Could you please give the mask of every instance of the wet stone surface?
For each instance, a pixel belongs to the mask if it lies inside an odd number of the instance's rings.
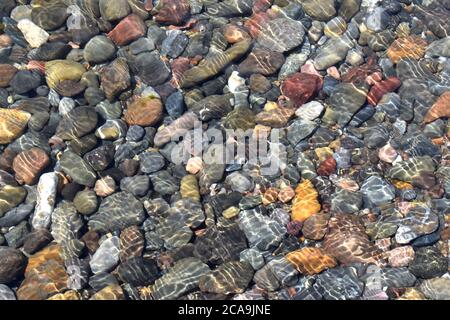
[[[448,0],[301,0],[0,0],[0,300],[126,300],[177,299],[388,300],[449,299],[450,139],[450,6]]]

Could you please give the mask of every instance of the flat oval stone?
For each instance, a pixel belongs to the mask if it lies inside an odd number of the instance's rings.
[[[244,76],[248,76],[252,74],[270,75],[274,73],[279,70],[285,61],[284,55],[278,52],[263,49],[255,48],[248,56],[244,61],[239,64],[238,70],[240,75]]]
[[[292,20],[288,18],[278,18],[268,22],[267,24],[263,25],[262,29],[257,39],[258,44],[268,49],[278,52],[283,52],[288,51],[300,45],[303,41],[305,33],[303,25],[298,21]]]
[[[89,264],[92,271],[95,274],[102,272],[107,272],[114,268],[118,264],[119,260],[119,246],[120,242],[119,237],[114,236],[109,238],[102,242],[97,250],[92,257]]]
[[[11,282],[22,275],[24,271],[27,264],[27,258],[18,250],[6,247],[0,247],[0,284],[7,284]]]
[[[21,187],[17,187],[6,185],[0,191],[0,217],[2,217],[5,213],[14,208],[25,200],[27,193],[26,189]]]
[[[65,151],[60,159],[60,163],[61,167],[73,180],[79,184],[88,186],[92,187],[95,183],[97,175],[93,169],[79,156],[71,151]]]
[[[116,21],[121,19],[127,16],[131,11],[131,9],[127,1],[128,0],[116,0],[118,1],[110,0],[99,0],[99,7],[101,15],[105,20],[110,21]]]
[[[41,172],[49,165],[50,161],[49,157],[45,151],[36,147],[30,149],[21,153],[14,158],[13,165],[13,169],[16,175],[16,180],[20,183],[24,183],[30,185],[32,185],[36,183]]]
[[[28,112],[11,109],[0,109],[0,144],[8,144],[14,140],[22,133],[31,117],[32,116]]]
[[[83,54],[86,61],[93,63],[100,63],[105,62],[109,60],[114,57],[116,50],[114,43],[108,38],[104,36],[100,35],[89,40],[84,49]]]
[[[77,193],[73,201],[74,205],[78,212],[84,215],[89,215],[93,213],[97,210],[98,204],[98,200],[96,195],[94,191],[87,190],[85,191],[81,191]]]
[[[151,96],[145,97],[145,96],[139,98],[130,104],[126,110],[124,118],[128,125],[136,125],[145,127],[154,125],[161,120],[163,112],[163,106],[161,100],[157,98]]]

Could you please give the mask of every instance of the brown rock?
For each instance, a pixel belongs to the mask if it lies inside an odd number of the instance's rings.
[[[261,49],[257,48],[252,51],[244,61],[239,65],[238,70],[241,75],[246,76],[253,74],[271,75],[281,68],[285,60],[283,53]]]
[[[117,284],[113,284],[106,287],[101,290],[92,296],[90,300],[125,300],[125,296],[123,291],[121,287]]]
[[[449,118],[450,116],[450,91],[447,91],[442,94],[432,106],[428,111],[424,118],[423,122],[425,123],[429,123],[434,121],[440,118]]]
[[[8,64],[0,64],[0,88],[3,88],[8,87],[10,82],[18,70],[13,66]]]
[[[250,87],[251,90],[260,93],[265,93],[271,89],[271,82],[266,78],[262,75],[258,74],[252,74],[250,77],[249,81]]]
[[[160,0],[156,8],[157,12],[155,17],[155,21],[159,23],[175,25],[179,25],[186,21],[190,16],[190,6],[188,0]]]
[[[129,105],[125,114],[124,119],[129,125],[137,125],[145,127],[154,125],[160,121],[162,117],[163,113],[163,106],[161,100],[154,97],[150,96],[148,97],[143,97],[139,98],[133,102]]]
[[[22,152],[14,158],[13,165],[13,169],[15,173],[16,180],[21,184],[32,185],[36,183],[38,179],[41,172],[47,167],[50,162],[50,158],[45,151],[36,147],[30,149]]]
[[[287,97],[292,102],[295,107],[299,107],[309,101],[312,97],[316,95],[321,88],[323,83],[322,79],[318,76],[313,74],[305,73],[295,73],[289,77],[282,83],[281,88],[283,95]]]
[[[146,31],[146,26],[143,20],[136,14],[131,14],[119,22],[115,28],[110,32],[106,35],[118,46],[123,46],[128,44],[133,41],[145,35]]]
[[[18,250],[12,248],[6,247],[0,247],[0,284],[7,284],[13,281],[23,274],[24,268],[25,270],[27,260],[25,256]]]
[[[135,226],[131,226],[123,230],[120,235],[120,260],[123,262],[131,258],[137,257],[141,257],[144,249],[144,237],[142,233],[139,228],[140,227]]]
[[[0,144],[7,144],[11,142],[21,135],[31,117],[29,113],[13,109],[0,109]]]
[[[307,247],[291,252],[286,255],[286,259],[295,266],[296,269],[301,273],[305,275],[312,275],[317,274],[321,272],[326,269],[335,267],[337,264],[334,258],[326,254],[322,249],[313,247]]]
[[[318,166],[317,173],[322,176],[328,176],[336,172],[336,165],[337,165],[336,161],[332,155],[328,157]]]
[[[84,243],[89,252],[89,253],[93,254],[99,247],[99,242],[100,238],[99,234],[95,231],[93,230],[89,230],[91,231],[86,232],[81,239]]]
[[[129,88],[131,82],[130,71],[126,59],[122,58],[118,58],[111,63],[100,71],[101,84],[106,96],[109,100],[114,100],[116,96],[128,88]]]
[[[43,248],[52,241],[53,238],[50,232],[46,229],[37,229],[27,235],[25,239],[23,248],[25,252],[29,254],[33,254]]]
[[[56,294],[64,292],[67,288],[67,282],[68,278],[61,255],[61,247],[58,245],[53,245],[46,248],[32,256],[29,259],[28,265],[25,271],[25,279],[17,291],[17,296],[19,300],[44,300]]]
[[[402,59],[407,58],[418,60],[424,56],[427,46],[427,41],[423,39],[420,36],[412,35],[407,37],[397,39],[391,44],[387,51],[387,54],[390,60],[395,64]]]
[[[17,153],[9,148],[6,148],[0,155],[0,169],[3,170],[10,172],[14,171],[13,170],[12,167],[14,159],[17,155]]]
[[[302,232],[304,237],[308,239],[315,240],[321,240],[325,235],[328,229],[328,223],[330,218],[330,214],[324,213],[321,212],[313,215],[304,221]]]
[[[94,190],[97,195],[98,196],[102,197],[106,197],[110,195],[115,191],[117,186],[114,179],[111,176],[107,176],[95,182]]]
[[[262,125],[267,126],[274,128],[279,128],[284,127],[294,114],[295,110],[291,108],[279,107],[271,110],[263,111],[257,114],[255,118],[255,122]]]
[[[341,263],[345,265],[353,263],[372,263],[383,267],[386,263],[381,252],[370,240],[358,216],[347,214],[335,214],[330,220],[328,225],[329,230],[323,241],[323,249],[329,254],[337,259]]]

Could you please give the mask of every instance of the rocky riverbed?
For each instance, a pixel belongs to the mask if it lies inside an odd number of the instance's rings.
[[[164,299],[399,300],[450,299],[449,251],[450,235],[450,123],[450,0],[0,0],[0,300],[139,300]]]

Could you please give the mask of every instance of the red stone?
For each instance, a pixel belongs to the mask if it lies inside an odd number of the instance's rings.
[[[391,92],[393,92],[400,87],[401,83],[400,79],[399,79],[395,77],[391,77],[387,79],[380,82],[375,83],[372,87],[367,97],[368,103],[371,105],[375,106],[383,96],[385,94]]]
[[[187,71],[191,66],[190,65],[190,59],[185,57],[180,57],[175,59],[171,62],[171,66],[172,74],[171,84],[176,87],[179,87],[181,82],[182,76],[186,70]]]
[[[261,12],[256,14],[255,14],[244,23],[244,25],[248,30],[250,34],[254,39],[258,37],[260,31],[269,20],[270,22],[270,18],[266,12]]]
[[[369,58],[367,63],[360,66],[354,67],[349,69],[345,74],[341,75],[341,81],[348,83],[360,84],[365,83],[363,82],[377,77],[375,76],[370,77],[373,74],[381,71],[381,70],[377,63],[376,58]]]
[[[284,81],[281,86],[281,90],[284,96],[285,96],[291,100],[295,107],[299,107],[307,102],[318,93],[322,86],[323,81],[319,76],[307,73],[295,73]]]
[[[126,45],[142,36],[146,34],[146,27],[144,22],[139,16],[135,14],[131,14],[125,18],[121,21],[119,23],[112,31],[108,33],[108,37],[117,45],[121,46]]]
[[[319,166],[317,170],[317,173],[321,176],[328,176],[336,172],[336,161],[332,155],[328,156]]]
[[[158,12],[155,17],[156,22],[166,24],[175,25],[179,25],[184,23],[190,16],[190,6],[188,0],[160,0],[160,1],[156,8]]]

